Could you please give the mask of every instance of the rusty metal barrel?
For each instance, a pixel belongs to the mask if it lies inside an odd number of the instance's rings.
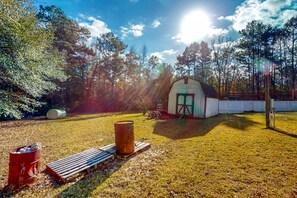
[[[9,165],[8,184],[10,186],[14,188],[20,188],[28,184],[34,183],[36,180],[36,175],[41,172],[40,171],[41,148],[36,150],[21,152],[20,151],[21,147],[10,151]]]
[[[129,154],[133,153],[135,148],[134,139],[134,121],[129,120],[125,120],[123,121],[119,121],[115,123],[114,122],[115,132],[115,137],[116,153],[119,154]]]

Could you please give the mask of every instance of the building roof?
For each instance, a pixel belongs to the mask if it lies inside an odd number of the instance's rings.
[[[214,87],[205,83],[199,81],[203,91],[206,97],[212,98],[216,98],[217,95]],[[194,80],[193,78],[192,80]]]
[[[212,86],[202,82],[198,80],[196,80],[192,78],[186,77],[182,77],[184,78],[181,78],[173,82],[170,89],[170,91],[172,87],[175,82],[182,80],[186,78],[199,82],[206,97],[212,98],[216,98],[217,96],[215,88]]]

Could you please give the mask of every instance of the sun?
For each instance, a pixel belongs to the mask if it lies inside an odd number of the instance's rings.
[[[211,22],[207,14],[202,11],[198,11],[200,10],[196,11],[193,11],[189,13],[183,18],[181,26],[182,39],[186,42],[188,43],[196,41],[203,38],[203,37],[207,35],[210,28]]]

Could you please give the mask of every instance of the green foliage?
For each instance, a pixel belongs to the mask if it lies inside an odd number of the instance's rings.
[[[244,29],[239,32],[243,37],[239,40],[238,47],[238,60],[243,64],[248,80],[247,88],[250,92],[255,93],[261,93],[264,88],[264,67],[270,66],[268,61],[275,62],[274,48],[274,44],[276,35],[276,29],[269,25],[264,24],[260,21],[253,21],[248,23],[245,29]],[[263,60],[265,59],[268,64],[263,64]]]
[[[199,80],[206,83],[210,75],[211,51],[208,46],[209,45],[205,42],[203,40],[200,44],[196,42],[193,43],[186,47],[182,55],[177,56],[177,61],[176,68],[179,72],[179,75],[184,76],[184,75],[188,76],[192,76],[195,79]]]
[[[234,91],[234,88],[235,80],[238,80],[240,77],[240,72],[239,63],[236,59],[235,47],[235,43],[231,40],[227,38],[223,37],[218,37],[217,39],[213,39],[212,42],[211,46],[212,50],[212,61],[213,77],[214,81],[211,84],[215,86],[217,88],[218,94],[220,97],[222,95],[228,97],[228,94],[232,91],[232,87]]]
[[[69,76],[68,80],[62,83],[58,83],[62,90],[57,91],[53,93],[50,100],[55,99],[55,100],[53,105],[62,106],[68,109],[75,107],[79,103],[84,100],[85,100],[88,94],[85,90],[88,83],[88,76],[91,72],[92,68],[92,61],[95,55],[94,51],[87,46],[86,45],[86,40],[90,37],[90,33],[87,29],[80,27],[78,23],[73,20],[68,18],[61,9],[55,6],[40,6],[37,16],[40,25],[46,27],[51,30],[54,36],[53,45],[61,53],[65,54],[65,59],[64,70],[67,76]]]
[[[0,89],[1,98],[0,111],[0,116],[6,116],[21,117],[22,112],[31,112],[41,105],[43,100],[48,103],[46,108],[54,106],[64,107],[68,110],[90,109],[94,111],[111,111],[134,110],[149,97],[153,107],[157,100],[162,100],[163,105],[166,106],[167,95],[174,73],[178,76],[190,76],[198,80],[212,84],[217,88],[219,95],[223,98],[231,97],[231,93],[252,93],[260,100],[264,85],[263,74],[264,66],[274,63],[271,73],[272,95],[277,99],[296,99],[297,76],[296,61],[297,56],[296,49],[296,17],[290,18],[284,26],[275,28],[260,21],[252,21],[240,32],[241,38],[237,41],[237,45],[222,37],[214,39],[210,50],[207,42],[195,42],[186,47],[183,53],[177,57],[177,62],[174,68],[161,61],[155,56],[147,56],[147,47],[143,46],[137,54],[135,47],[131,46],[129,51],[124,42],[111,32],[90,39],[90,32],[75,21],[67,17],[61,9],[55,6],[40,6],[38,13],[34,10],[29,1],[3,0],[0,4]]]
[[[63,62],[63,58],[52,45],[53,36],[50,32],[39,25],[33,9],[30,4],[24,1],[8,0],[0,1],[0,82],[1,83],[0,90],[1,99],[0,108],[0,116],[12,116],[18,118],[22,117],[22,112],[33,112],[35,107],[42,105],[38,98],[58,88],[53,82],[54,79],[61,80],[66,80],[60,66]]]

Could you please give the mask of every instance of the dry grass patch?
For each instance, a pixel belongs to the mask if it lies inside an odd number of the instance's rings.
[[[100,169],[89,171],[63,185],[56,183],[54,179],[45,173],[40,174],[38,182],[34,185],[17,193],[7,194],[1,194],[5,196],[24,197],[52,197],[56,196],[65,197],[73,196],[84,197],[200,197],[235,197],[297,197],[297,191],[297,113],[277,113],[277,131],[265,129],[265,123],[264,114],[222,115],[204,120],[148,120],[140,114],[103,114],[81,115],[59,120],[33,120],[6,122],[1,122],[0,147],[1,167],[0,172],[1,178],[0,189],[4,187],[7,181],[8,161],[8,153],[10,148],[28,143],[39,141],[45,146],[42,151],[43,170],[47,163],[93,147],[100,147],[114,142],[114,122],[125,119],[134,120],[135,124],[135,139],[153,144],[150,149],[126,161],[116,160],[107,164]]]

